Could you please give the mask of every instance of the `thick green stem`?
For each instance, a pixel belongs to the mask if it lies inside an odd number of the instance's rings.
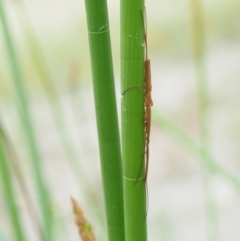
[[[121,3],[121,87],[123,95],[122,98],[122,149],[123,169],[124,191],[124,203],[125,223],[126,241],[145,241],[147,238],[146,223],[146,194],[144,178],[144,93],[144,25],[143,21],[144,7],[144,0],[138,0],[131,1],[127,0],[122,0]]]
[[[105,199],[109,241],[125,241],[124,232],[123,199],[122,174],[121,157],[119,131],[117,113],[116,102],[114,81],[111,50],[109,28],[107,6],[106,0],[85,0],[88,28],[90,48],[94,90],[95,104],[97,123],[101,165]]]

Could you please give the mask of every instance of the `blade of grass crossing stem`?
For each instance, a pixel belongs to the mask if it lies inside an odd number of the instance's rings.
[[[124,205],[125,225],[126,241],[147,241],[146,216],[146,192],[145,188],[143,163],[144,159],[144,25],[142,15],[144,12],[144,0],[138,0],[132,1],[126,0],[122,0],[121,3],[121,92],[123,93],[121,106],[122,120],[122,151],[123,169],[124,191]]]
[[[222,177],[223,178],[228,182],[229,182],[239,195],[240,193],[240,179],[232,174],[219,164],[218,163],[202,146],[198,144],[180,127],[175,123],[172,121],[167,117],[158,111],[157,112],[154,108],[153,115],[153,120],[155,123],[161,127],[161,129],[165,131],[181,144],[183,146],[191,153],[197,157],[201,162],[204,167],[211,173],[215,173]]]
[[[15,194],[14,187],[12,180],[13,180],[11,174],[10,170],[6,156],[4,139],[2,137],[0,133],[0,176],[1,176],[4,193],[5,204],[6,204],[11,222],[11,228],[14,235],[16,241],[26,241],[25,237],[25,233],[22,226],[21,219],[19,213],[19,209],[16,203],[17,198]]]
[[[122,170],[119,133],[114,82],[112,59],[109,28],[107,6],[106,0],[85,0],[88,27],[92,72],[96,115],[101,164],[103,185],[104,189],[105,205],[107,219],[108,233],[109,241],[121,241],[125,240],[124,233],[123,201],[122,178]]]
[[[33,169],[33,174],[35,178],[35,183],[38,194],[42,217],[43,222],[44,236],[45,240],[48,241],[52,240],[51,237],[51,223],[48,208],[48,197],[46,187],[44,184],[43,174],[38,150],[33,130],[32,122],[30,116],[27,99],[25,88],[17,61],[15,51],[13,45],[12,39],[9,30],[8,23],[6,20],[4,9],[3,1],[0,0],[0,16],[3,28],[7,50],[9,57],[10,66],[12,70],[14,84],[16,92],[16,96],[18,99],[18,106],[19,116],[22,122],[24,132],[26,136],[26,141],[28,145],[30,157],[31,157]]]

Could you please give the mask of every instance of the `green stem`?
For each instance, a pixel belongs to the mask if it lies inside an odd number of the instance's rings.
[[[90,48],[93,80],[94,90],[95,106],[97,122],[99,144],[101,164],[105,201],[109,241],[124,241],[124,228],[123,205],[122,173],[120,144],[117,113],[115,91],[113,71],[111,50],[108,17],[106,0],[85,0],[88,28]]]
[[[209,139],[208,122],[209,100],[208,85],[206,76],[205,63],[205,36],[202,7],[201,4],[201,0],[191,0],[192,14],[192,26],[193,24],[192,32],[193,53],[195,64],[195,69],[197,82],[198,100],[199,123],[200,129],[200,138],[202,147],[206,150],[209,150]],[[211,173],[205,170],[204,175],[205,201],[207,222],[208,238],[209,241],[218,241],[218,222],[217,209],[213,194],[211,182]]]
[[[138,0],[131,1],[127,0],[122,0],[121,3],[121,89],[123,94],[122,99],[122,149],[123,169],[124,191],[124,203],[125,223],[126,241],[147,241],[146,219],[146,194],[144,178],[144,104],[144,25],[143,21],[144,5],[144,0]]]
[[[12,181],[12,177],[9,166],[8,161],[6,157],[6,143],[4,143],[4,139],[2,135],[2,133],[0,133],[0,174],[2,181],[4,193],[5,200],[12,226],[12,230],[14,234],[15,238],[16,241],[25,241],[25,234],[22,225],[18,207],[16,203],[17,198],[15,194],[14,186]]]
[[[9,168],[12,170],[15,177],[23,198],[25,202],[26,208],[27,206],[27,211],[31,220],[33,227],[34,228],[39,239],[40,241],[41,237],[43,237],[41,229],[41,227],[37,218],[37,214],[32,200],[27,187],[23,172],[22,171],[22,167],[20,164],[18,159],[14,148],[10,140],[1,123],[0,124],[0,135],[4,143],[5,149],[6,147],[7,158],[9,161]]]
[[[48,207],[48,197],[46,187],[44,183],[43,173],[41,163],[39,152],[37,146],[36,139],[34,133],[31,119],[29,111],[28,102],[25,88],[17,60],[11,36],[9,30],[8,23],[5,16],[3,1],[0,0],[0,16],[2,23],[5,40],[9,57],[9,60],[12,71],[16,93],[18,100],[19,115],[21,118],[22,123],[28,145],[29,151],[31,157],[33,169],[35,180],[35,184],[37,189],[38,195],[44,226],[44,236],[46,239],[48,241],[52,240],[51,235],[51,225]]]

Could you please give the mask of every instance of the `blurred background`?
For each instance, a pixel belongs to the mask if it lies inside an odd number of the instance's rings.
[[[148,180],[149,209],[147,218],[149,241],[240,241],[240,174],[240,46],[240,0],[148,0],[146,3],[147,13],[149,58],[151,59],[152,77],[153,116],[150,149],[150,162]],[[71,195],[78,200],[95,230],[98,241],[106,240],[106,230],[94,106],[86,19],[84,1],[28,0],[3,0],[5,12],[15,48],[28,99],[31,117],[43,168],[44,178],[49,190],[52,224],[54,231],[54,240],[79,240],[78,232],[75,225],[70,200]],[[36,203],[37,198],[34,183],[34,174],[23,133],[21,119],[11,70],[2,25],[0,35],[0,116],[1,132],[9,146],[10,166],[14,189],[14,196],[28,240],[38,240],[34,226],[33,216],[40,212]],[[120,111],[121,92],[120,87],[120,42],[119,1],[109,1],[109,15],[118,106]],[[6,205],[9,201],[3,193],[4,180],[2,174],[0,189],[0,241],[14,240],[12,228]]]

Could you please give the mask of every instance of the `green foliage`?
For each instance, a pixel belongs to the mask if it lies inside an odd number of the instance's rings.
[[[88,25],[96,115],[103,184],[109,241],[147,241],[146,202],[146,183],[144,183],[144,59],[144,25],[142,17],[144,9],[144,0],[127,1],[121,0],[121,87],[122,97],[121,101],[122,135],[122,161],[121,155],[113,69],[108,17],[106,0],[85,0]],[[23,80],[19,63],[14,48],[14,43],[9,30],[9,23],[6,19],[3,0],[0,0],[0,16],[12,73],[18,113],[17,118],[21,121],[24,138],[22,142],[30,157],[32,166],[32,177],[38,196],[39,206],[40,220],[37,220],[38,227],[43,233],[42,241],[68,240],[67,226],[61,214],[61,209],[48,191],[51,183],[46,186],[46,178],[42,168],[42,160],[39,154],[40,147],[36,140],[34,132],[34,124],[30,114],[28,93],[26,84]],[[200,162],[211,177],[216,174],[227,182],[240,194],[240,180],[219,163],[212,155],[208,147],[208,122],[207,110],[209,106],[208,91],[205,74],[204,45],[204,31],[202,15],[198,6],[194,4],[192,9],[193,17],[193,46],[199,105],[200,140],[199,144],[173,121],[155,109],[153,116],[154,127],[162,129]],[[89,181],[92,177],[91,172],[88,176],[80,167],[80,162],[69,132],[59,97],[59,86],[55,85],[43,55],[40,45],[31,25],[23,26],[24,40],[27,44],[31,59],[48,97],[47,102],[51,107],[51,112],[55,120],[54,124],[60,136],[63,148],[66,152],[69,163],[81,186],[81,191],[89,202],[91,210],[99,208],[96,204],[99,200],[89,190]],[[21,210],[18,209],[18,194],[15,189],[13,171],[8,153],[6,140],[1,130],[0,145],[0,179],[8,218],[16,241],[26,241],[30,238],[22,221]],[[156,38],[152,45],[154,49],[154,43],[167,52],[169,47],[175,54],[180,48],[189,51],[189,43],[184,40],[189,39],[187,25],[185,20],[187,7],[183,6],[184,11],[180,14],[176,11],[175,21],[167,15],[161,14],[161,26],[157,25]],[[215,0],[207,3],[213,7],[217,17],[212,22],[208,15],[206,19],[207,27],[206,34],[217,24],[222,26],[219,16],[230,16],[225,18],[229,20],[231,16],[239,17],[239,2],[234,0],[235,7],[229,8],[230,3],[223,4],[221,0]],[[76,30],[72,38],[81,48],[86,49],[83,38],[79,38]],[[0,75],[4,81],[0,83],[1,88],[7,89],[9,87],[3,70]],[[54,236],[55,225],[61,230],[60,240]],[[4,229],[0,234],[0,241],[6,241]],[[231,32],[234,36],[238,35],[233,27],[223,33]],[[64,72],[60,71],[53,78],[57,79]],[[215,9],[216,7],[226,14],[221,15]],[[31,18],[26,17],[24,24],[30,22]],[[83,51],[84,65],[87,57]],[[104,229],[101,224],[94,229]],[[77,109],[78,114],[82,115],[82,109]],[[85,225],[85,229],[89,230],[91,226]],[[70,30],[63,35],[71,35]],[[72,52],[72,46],[66,45]],[[179,3],[174,11],[183,3]],[[98,219],[96,212],[94,219]],[[192,0],[196,4],[198,0]],[[84,36],[84,30],[80,33]]]
[[[6,145],[7,145],[5,136],[1,126],[0,127],[0,175],[2,178],[2,182],[5,198],[5,204],[6,204],[11,222],[12,231],[14,235],[16,241],[25,241],[25,235],[21,221],[21,216],[20,218],[17,202],[16,204],[17,197],[14,195],[15,193],[12,174],[11,174],[9,165],[6,153]]]
[[[24,133],[26,137],[26,141],[28,145],[29,150],[29,154],[31,157],[33,170],[35,181],[36,188],[38,192],[39,199],[44,226],[44,238],[48,241],[52,241],[51,234],[51,224],[49,215],[48,204],[48,197],[46,187],[44,183],[44,179],[42,171],[41,162],[37,145],[33,129],[32,121],[30,116],[26,92],[23,80],[22,79],[13,44],[5,14],[4,10],[4,6],[2,0],[0,2],[0,15],[7,49],[9,57],[9,62],[11,67],[15,89],[19,109],[18,109],[22,124]]]

